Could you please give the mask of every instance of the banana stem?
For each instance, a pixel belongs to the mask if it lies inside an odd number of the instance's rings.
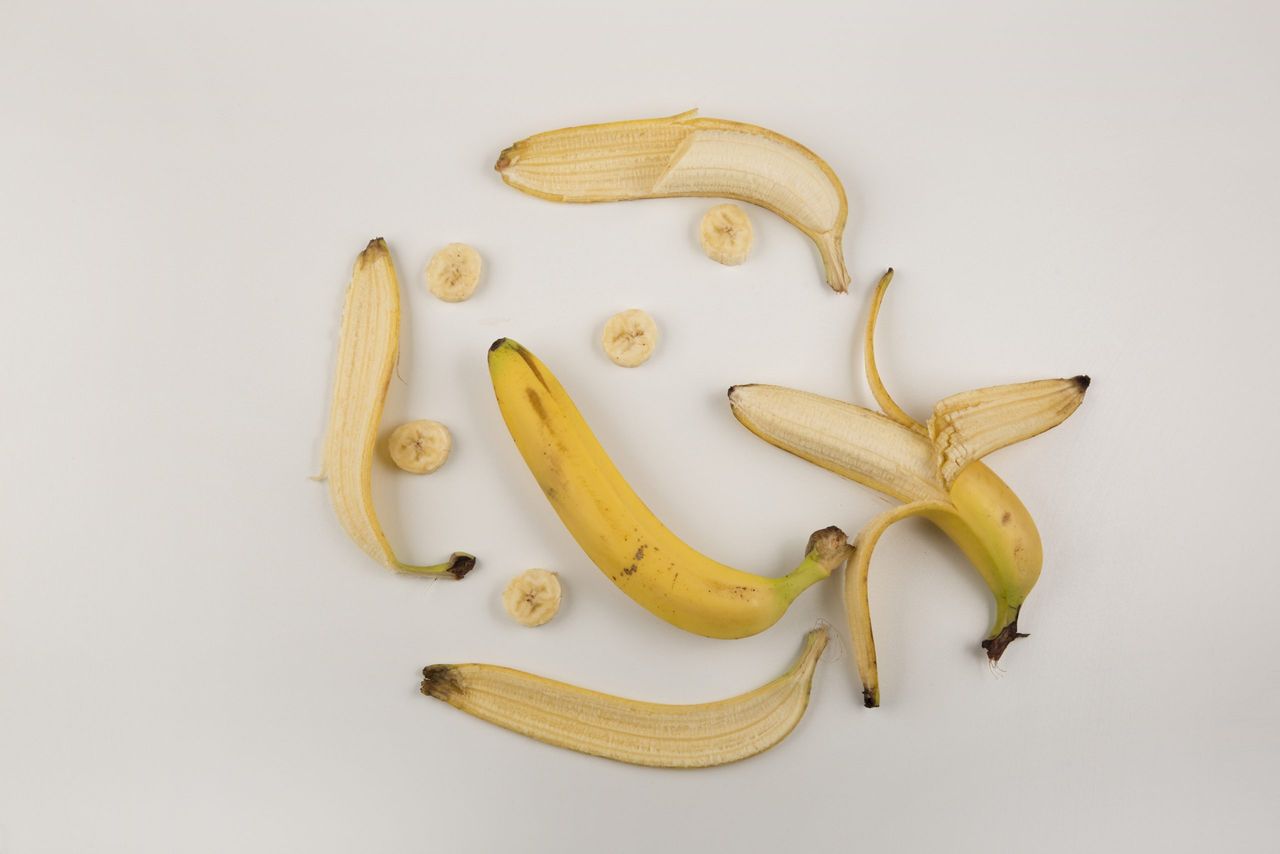
[[[1016,639],[1028,637],[1028,634],[1017,632],[1017,620],[1021,605],[1013,606],[1002,598],[997,598],[996,616],[993,629],[981,645],[987,652],[989,660],[994,663],[999,661],[1007,647]]]
[[[460,580],[475,567],[476,559],[473,555],[457,552],[451,555],[449,561],[435,565],[425,566],[411,565],[397,562],[395,567],[398,571],[409,574],[444,577]]]
[[[793,598],[815,583],[825,579],[847,561],[853,552],[853,547],[848,544],[847,537],[840,528],[833,526],[816,532],[811,536],[807,545],[807,553],[804,561],[791,572],[779,579],[778,583],[789,599]]]

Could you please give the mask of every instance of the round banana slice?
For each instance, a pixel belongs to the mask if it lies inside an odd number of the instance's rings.
[[[658,330],[655,321],[649,313],[640,309],[632,309],[618,313],[610,318],[605,325],[602,337],[602,346],[606,354],[615,364],[625,367],[635,367],[645,362],[652,354],[657,342]]]
[[[446,246],[433,256],[426,267],[425,276],[428,289],[436,297],[447,302],[460,302],[469,298],[477,287],[482,271],[482,259],[477,250],[467,244],[453,243]]]
[[[435,471],[442,466],[450,454],[452,443],[450,432],[444,424],[430,420],[417,420],[400,425],[390,435],[388,441],[388,452],[394,463],[404,471],[419,474],[427,474]]]
[[[502,598],[505,610],[516,622],[529,627],[539,626],[551,620],[558,611],[562,595],[561,586],[556,573],[541,569],[530,569],[510,580],[503,593]]]
[[[735,204],[723,204],[710,208],[701,220],[698,241],[709,258],[725,265],[739,265],[746,260],[753,242],[753,231],[751,223],[745,211]]]

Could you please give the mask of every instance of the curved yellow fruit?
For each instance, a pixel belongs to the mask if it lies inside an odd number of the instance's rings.
[[[849,549],[844,533],[833,527],[811,536],[805,558],[792,572],[779,578],[755,575],[721,564],[694,550],[669,531],[641,501],[614,466],[573,403],[551,372],[528,351],[510,339],[500,339],[489,349],[489,368],[499,407],[517,448],[566,528],[590,558],[623,592],[654,614],[683,629],[706,637],[737,638],[753,635],[773,625],[803,590],[825,578],[848,557]]]

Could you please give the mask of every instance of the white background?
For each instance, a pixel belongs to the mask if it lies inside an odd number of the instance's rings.
[[[1257,851],[1275,844],[1280,752],[1275,523],[1280,201],[1280,20],[1270,3],[753,4],[558,4],[537,9],[481,4],[220,3],[201,6],[4,3],[0,63],[0,852],[851,850],[855,851]],[[869,404],[855,338],[872,282],[890,264],[899,271],[883,315],[880,359],[891,390],[918,416],[944,395],[983,385],[1089,372],[1095,380],[1083,408],[1060,428],[990,458],[1040,520],[1047,563],[999,677],[977,649],[992,612],[988,592],[950,543],[922,521],[896,527],[877,550],[872,586],[885,705],[864,711],[840,643],[819,672],[808,717],[778,749],[735,766],[696,772],[649,771],[556,750],[476,721],[417,693],[427,662],[494,661],[635,698],[687,703],[732,695],[776,676],[820,617],[843,628],[835,584],[812,589],[766,634],[732,643],[685,635],[631,604],[584,558],[543,499],[506,434],[488,385],[484,350],[496,336],[515,336],[555,369],[635,489],[678,534],[719,560],[769,574],[794,564],[811,529],[836,522],[852,533],[886,504],[869,491],[766,446],[732,420],[723,393],[734,382],[775,382]],[[758,246],[745,267],[721,268],[702,256],[693,237],[705,200],[561,207],[510,191],[490,168],[500,148],[530,133],[574,123],[667,115],[693,107],[783,131],[825,156],[849,190],[851,294],[826,290],[810,243],[775,216],[752,210]],[[463,583],[430,583],[381,570],[346,541],[315,482],[343,289],[357,251],[385,235],[402,273],[406,340],[385,423],[432,416],[453,427],[456,453],[437,475],[416,479],[379,464],[375,494],[392,543],[412,562],[470,549],[482,563]],[[498,594],[510,576],[532,565],[558,569],[568,590],[561,616],[534,632],[504,618]],[[426,295],[420,274],[430,253],[451,240],[478,246],[489,267],[474,300],[449,306]],[[616,369],[595,345],[604,318],[632,305],[652,311],[665,338],[641,370]]]

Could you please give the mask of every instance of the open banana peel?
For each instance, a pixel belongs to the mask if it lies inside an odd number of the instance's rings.
[[[961,393],[939,401],[926,425],[918,422],[897,405],[881,381],[874,358],[874,330],[881,303],[893,275],[890,269],[877,285],[864,339],[864,358],[867,380],[883,414],[809,393],[768,385],[738,385],[728,390],[732,412],[743,425],[769,443],[903,502],[868,522],[854,540],[855,553],[846,570],[844,598],[865,705],[879,706],[880,690],[868,599],[868,569],[877,540],[894,522],[917,515],[929,519],[953,540],[984,579],[995,599],[995,620],[982,645],[995,663],[1014,639],[1027,636],[1018,631],[1018,612],[1040,576],[1043,557],[1041,538],[1030,513],[1009,487],[980,460],[989,453],[1044,432],[1061,423],[1081,404],[1090,381],[1087,375],[1000,386]]]
[[[381,565],[405,573],[461,579],[476,565],[475,556],[455,551],[445,563],[423,566],[402,563],[393,550],[376,515],[371,486],[376,440],[389,383],[399,354],[400,303],[398,279],[386,242],[378,237],[358,256],[346,294],[335,375],[333,396],[323,453],[324,467],[321,479],[326,481],[331,502],[340,524],[354,543]]]
[[[421,692],[475,717],[551,745],[635,765],[674,768],[710,767],[738,761],[768,750],[788,736],[806,712],[815,671],[829,634],[822,626],[807,633],[801,653],[785,674],[751,691],[724,700],[690,705],[670,705],[633,700],[597,692],[510,668],[485,664],[432,665],[424,668]]]
[[[846,292],[850,279],[843,256],[842,240],[848,209],[844,188],[832,169],[812,151],[782,135],[751,124],[696,116],[696,109],[668,117],[586,125],[539,133],[511,145],[502,152],[494,166],[507,184],[525,193],[552,201],[582,203],[677,197],[718,197],[735,199],[760,206],[782,217],[812,239],[820,254],[827,284],[837,292]]]

